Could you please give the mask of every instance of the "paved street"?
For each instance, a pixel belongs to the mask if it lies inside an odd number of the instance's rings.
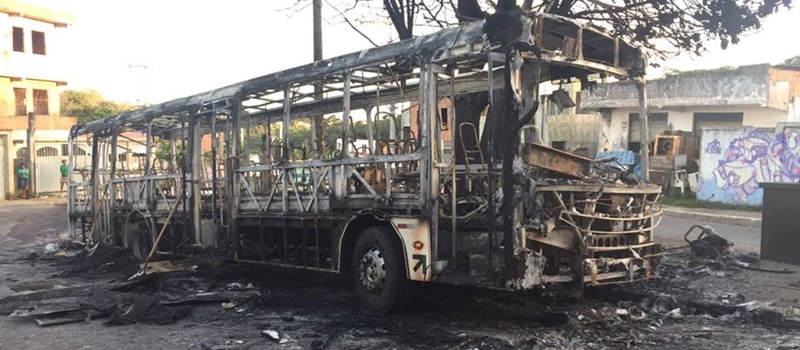
[[[741,251],[758,252],[760,245],[761,229],[757,228],[731,225],[727,224],[697,221],[692,221],[674,218],[665,216],[656,230],[656,240],[661,242],[667,247],[673,247],[679,245],[685,244],[683,237],[687,230],[693,225],[708,225],[714,228],[717,233],[727,238],[735,244],[734,248]],[[692,237],[696,237],[699,231],[693,233]]]

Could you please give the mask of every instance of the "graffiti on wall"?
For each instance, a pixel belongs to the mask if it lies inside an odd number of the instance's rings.
[[[736,129],[704,130],[703,135],[702,159],[700,176],[701,180],[698,198],[702,200],[718,201],[734,204],[761,205],[762,193],[759,182],[797,182],[800,178],[800,127],[780,126],[774,129],[744,127]]]

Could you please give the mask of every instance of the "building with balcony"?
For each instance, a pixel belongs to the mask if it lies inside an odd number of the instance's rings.
[[[14,170],[27,159],[28,150],[27,137],[29,126],[29,115],[32,114],[34,130],[33,137],[36,160],[31,168],[36,192],[58,191],[58,167],[68,151],[67,142],[69,130],[78,121],[74,118],[61,116],[59,110],[59,99],[60,89],[67,84],[64,77],[65,68],[59,58],[61,54],[52,43],[60,38],[61,31],[73,24],[73,17],[69,14],[10,0],[0,2],[0,178],[0,198],[12,196],[16,189],[16,178]]]

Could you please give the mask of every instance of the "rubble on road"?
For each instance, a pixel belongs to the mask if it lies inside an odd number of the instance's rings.
[[[113,306],[107,325],[125,325],[137,323],[150,324],[160,324],[160,325],[173,323],[188,316],[192,311],[191,306],[187,305],[170,307],[159,303],[159,298],[152,296],[136,296],[132,297],[125,297]]]
[[[170,324],[191,315],[193,305],[212,303],[224,303],[233,305],[239,313],[260,302],[261,293],[250,282],[232,282],[220,286],[215,278],[204,279],[205,274],[213,275],[215,271],[197,270],[197,266],[217,267],[223,275],[229,272],[220,264],[209,265],[206,258],[198,262],[187,259],[174,261],[158,261],[150,264],[147,273],[134,280],[126,281],[109,280],[100,282],[74,285],[63,285],[53,280],[20,282],[11,287],[18,293],[0,298],[0,309],[10,317],[22,320],[34,320],[41,327],[88,321],[99,318],[108,318],[107,325],[124,325],[137,323],[150,324]],[[36,255],[36,259],[43,259],[74,266],[58,276],[77,274],[74,269],[79,267],[90,273],[96,269],[110,266],[119,267],[126,266],[125,272],[140,267],[136,264],[131,264],[130,254],[111,247],[100,249],[60,242],[48,244],[44,250],[49,256]],[[154,275],[189,274],[175,278],[155,280]],[[55,255],[64,249],[80,250],[81,254]],[[61,300],[70,300],[73,306],[64,307]],[[93,252],[98,251],[97,255],[88,253]]]
[[[740,329],[756,327],[776,336],[783,334],[796,335],[800,319],[800,311],[779,301],[760,300],[744,289],[730,288],[719,281],[735,281],[743,273],[754,274],[730,262],[737,261],[759,268],[758,258],[718,249],[705,250],[713,255],[698,256],[688,248],[668,251],[659,268],[661,278],[645,283],[593,289],[583,294],[554,289],[537,296],[486,290],[469,292],[453,286],[440,300],[429,301],[431,284],[418,301],[419,305],[402,314],[384,317],[363,314],[352,308],[348,295],[331,297],[330,292],[336,283],[324,276],[304,279],[264,273],[228,263],[204,264],[195,259],[154,261],[141,281],[120,282],[109,280],[70,286],[70,280],[54,279],[52,283],[32,280],[14,284],[20,291],[9,299],[0,299],[0,310],[14,319],[43,327],[105,319],[107,325],[145,324],[162,325],[177,322],[178,329],[203,324],[214,328],[216,333],[200,339],[190,349],[226,350],[267,348],[304,349],[384,348],[447,349],[458,350],[660,348],[695,348],[728,346],[721,340],[735,337]],[[138,272],[139,264],[128,265],[118,252],[113,259],[101,246],[94,257],[47,260],[55,265],[64,262],[95,269],[113,260]],[[773,340],[771,348],[793,349],[797,342]],[[272,288],[280,278],[303,286]],[[217,268],[207,270],[172,267],[200,265]],[[696,281],[706,281],[712,288],[704,289],[696,287]],[[262,289],[265,282],[269,282],[270,292]],[[460,299],[453,295],[466,294]]]

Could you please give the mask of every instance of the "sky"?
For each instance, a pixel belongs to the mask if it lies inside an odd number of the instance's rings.
[[[48,42],[48,51],[54,50],[64,68],[69,90],[95,89],[109,99],[140,104],[162,102],[311,62],[312,54],[311,6],[286,11],[296,0],[229,0],[225,1],[157,0],[24,0],[27,2],[74,14],[76,19],[71,27],[58,30]],[[708,43],[709,52],[700,57],[685,55],[659,63],[665,68],[687,70],[764,63],[779,63],[789,57],[800,55],[800,48],[788,39],[800,26],[800,11],[794,9],[782,11],[766,19],[761,30],[742,38],[740,43],[722,51],[717,43]],[[323,46],[325,58],[373,47],[370,43],[342,21],[335,7],[345,0],[324,0]],[[379,21],[356,21],[360,29],[381,45],[397,38],[389,22]],[[661,75],[662,69],[651,69],[647,76],[654,77]]]

